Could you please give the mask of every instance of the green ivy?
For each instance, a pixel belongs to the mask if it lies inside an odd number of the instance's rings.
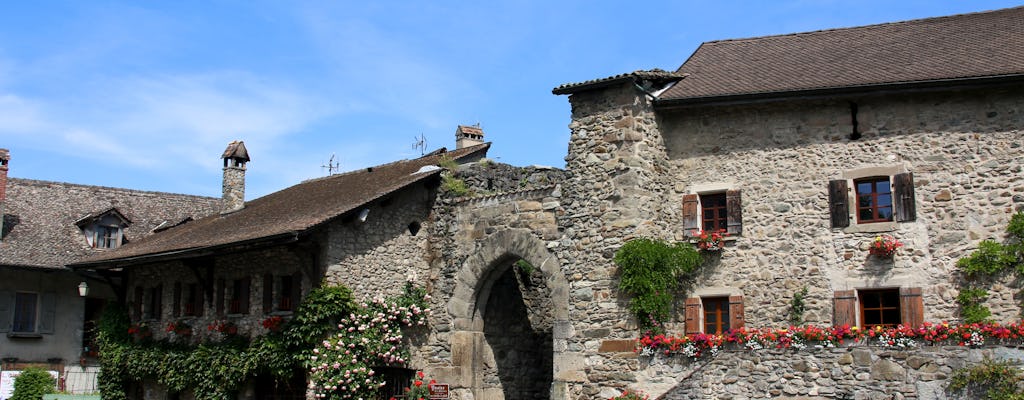
[[[962,392],[971,398],[984,398],[996,400],[1024,400],[1024,394],[1019,387],[1022,379],[1020,370],[1010,362],[1000,361],[994,361],[986,357],[981,363],[955,371],[948,386],[949,390],[953,392]]]
[[[258,375],[268,375],[280,380],[288,379],[298,368],[304,368],[313,347],[329,333],[339,320],[348,315],[353,308],[351,292],[345,287],[322,287],[311,291],[294,315],[278,332],[271,332],[250,340],[241,336],[232,336],[220,342],[189,345],[160,341],[143,345],[133,342],[127,333],[130,322],[124,307],[113,305],[106,309],[98,325],[101,369],[98,387],[104,400],[125,400],[127,381],[152,380],[167,387],[170,392],[193,391],[195,399],[230,399],[246,379]]]
[[[791,298],[790,306],[789,321],[791,325],[795,326],[803,324],[804,315],[806,308],[805,299],[808,293],[808,289],[805,285],[800,291],[794,293],[792,300]]]
[[[681,280],[689,277],[703,261],[699,253],[692,245],[685,243],[670,244],[656,240],[641,238],[626,242],[615,254],[614,261],[620,268],[619,289],[631,296],[629,307],[643,330],[659,332],[663,330],[664,323],[668,321],[671,315],[674,296]]]
[[[21,371],[14,381],[14,390],[9,400],[39,400],[46,394],[56,393],[55,386],[55,380],[48,371],[37,367],[30,367]]]
[[[962,320],[967,323],[988,321],[991,314],[990,310],[980,303],[988,296],[987,291],[979,288],[972,287],[970,281],[974,281],[1011,270],[1016,272],[1019,276],[1024,274],[1024,212],[1017,212],[1012,217],[1006,228],[1007,238],[1005,243],[1001,243],[991,240],[985,240],[979,243],[979,248],[967,256],[957,261],[956,265],[963,274],[968,282],[962,289],[957,298]]]

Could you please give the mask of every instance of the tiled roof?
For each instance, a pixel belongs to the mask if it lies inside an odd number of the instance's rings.
[[[668,82],[677,81],[685,77],[685,73],[671,72],[657,69],[651,70],[640,70],[628,73],[620,74],[608,77],[580,82],[563,84],[553,89],[552,93],[556,95],[569,94],[576,92],[602,87],[621,81],[628,79],[643,79],[660,82]]]
[[[125,237],[130,243],[150,234],[151,230],[166,221],[179,221],[189,216],[201,216],[217,212],[221,200],[216,198],[73,184],[67,183],[11,178],[7,182],[7,194],[4,209],[3,239],[0,243],[0,265],[60,269],[67,264],[81,260],[91,255],[107,253],[112,251],[94,249],[89,246],[83,233],[76,222],[114,209],[132,223],[124,231]]]
[[[660,95],[658,101],[689,100],[768,93],[800,92],[827,89],[1014,76],[1024,76],[1024,7],[858,27],[743,39],[715,41],[703,43],[677,71],[689,75],[686,79]]]
[[[412,160],[405,160],[307,181],[245,203],[245,207],[232,213],[213,215],[170,228],[112,251],[90,258],[71,267],[82,267],[155,258],[169,255],[190,254],[195,251],[272,239],[288,235],[296,235],[347,213],[404,187],[440,174],[440,168],[420,170],[424,167],[436,165],[444,158],[458,160],[485,154],[491,144],[486,143],[452,151],[440,151]]]

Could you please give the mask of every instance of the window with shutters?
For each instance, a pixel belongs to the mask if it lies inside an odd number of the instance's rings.
[[[29,292],[17,292],[15,295],[13,318],[11,331],[15,333],[35,333],[36,330],[38,294]]]
[[[903,287],[901,288],[871,288],[852,290],[836,291],[834,298],[834,325],[839,326],[858,326],[864,329],[869,329],[876,326],[891,327],[901,324],[912,327],[919,327],[923,322],[923,301],[921,288]]]
[[[832,228],[843,228],[844,232],[881,232],[894,230],[899,222],[916,221],[916,203],[914,189],[913,173],[907,172],[903,165],[863,168],[844,172],[842,179],[831,180],[828,187],[830,220]]]
[[[153,319],[157,320],[161,319],[162,313],[162,286],[158,285],[147,290],[146,296],[147,302],[143,311],[143,319]]]
[[[183,315],[188,316],[198,316],[202,315],[202,295],[199,284],[195,283],[188,283],[184,288]]]
[[[686,299],[685,304],[685,328],[686,334],[704,333],[713,334],[724,334],[730,330],[744,327],[743,297],[738,295],[726,296],[710,295],[712,296],[697,296]]]
[[[250,280],[247,276],[247,278],[237,279],[233,281],[230,301],[229,302],[229,314],[245,314],[249,313]]]
[[[0,290],[0,332],[7,332],[7,337],[38,338],[43,334],[53,334],[55,330],[57,299],[56,294],[51,292],[43,293],[24,291],[6,291]]]
[[[728,190],[716,190],[700,191],[683,196],[682,217],[683,227],[688,235],[692,236],[704,231],[718,231],[728,233],[728,236],[740,236],[742,232],[742,202],[740,189],[730,189]]]

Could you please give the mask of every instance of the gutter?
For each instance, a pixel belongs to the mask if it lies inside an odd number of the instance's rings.
[[[832,97],[840,95],[883,94],[919,91],[930,91],[964,89],[987,87],[1008,83],[1024,82],[1024,74],[962,78],[958,78],[879,84],[768,92],[715,96],[694,97],[671,99],[655,99],[654,104],[655,109],[664,110],[710,106],[738,105],[756,103],[764,103],[795,99],[816,99]]]

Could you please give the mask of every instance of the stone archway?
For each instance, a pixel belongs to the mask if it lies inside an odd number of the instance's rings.
[[[453,316],[452,355],[453,367],[460,372],[459,386],[470,390],[477,399],[547,398],[564,399],[565,383],[560,377],[565,366],[574,364],[567,361],[567,339],[573,334],[568,315],[568,284],[557,258],[545,245],[528,230],[510,229],[496,232],[482,241],[477,251],[466,260],[456,275],[456,286],[447,311]],[[512,266],[519,259],[532,265],[544,298],[539,300],[540,294],[522,294],[522,280],[527,275]],[[538,303],[543,304],[544,310],[537,309]]]

